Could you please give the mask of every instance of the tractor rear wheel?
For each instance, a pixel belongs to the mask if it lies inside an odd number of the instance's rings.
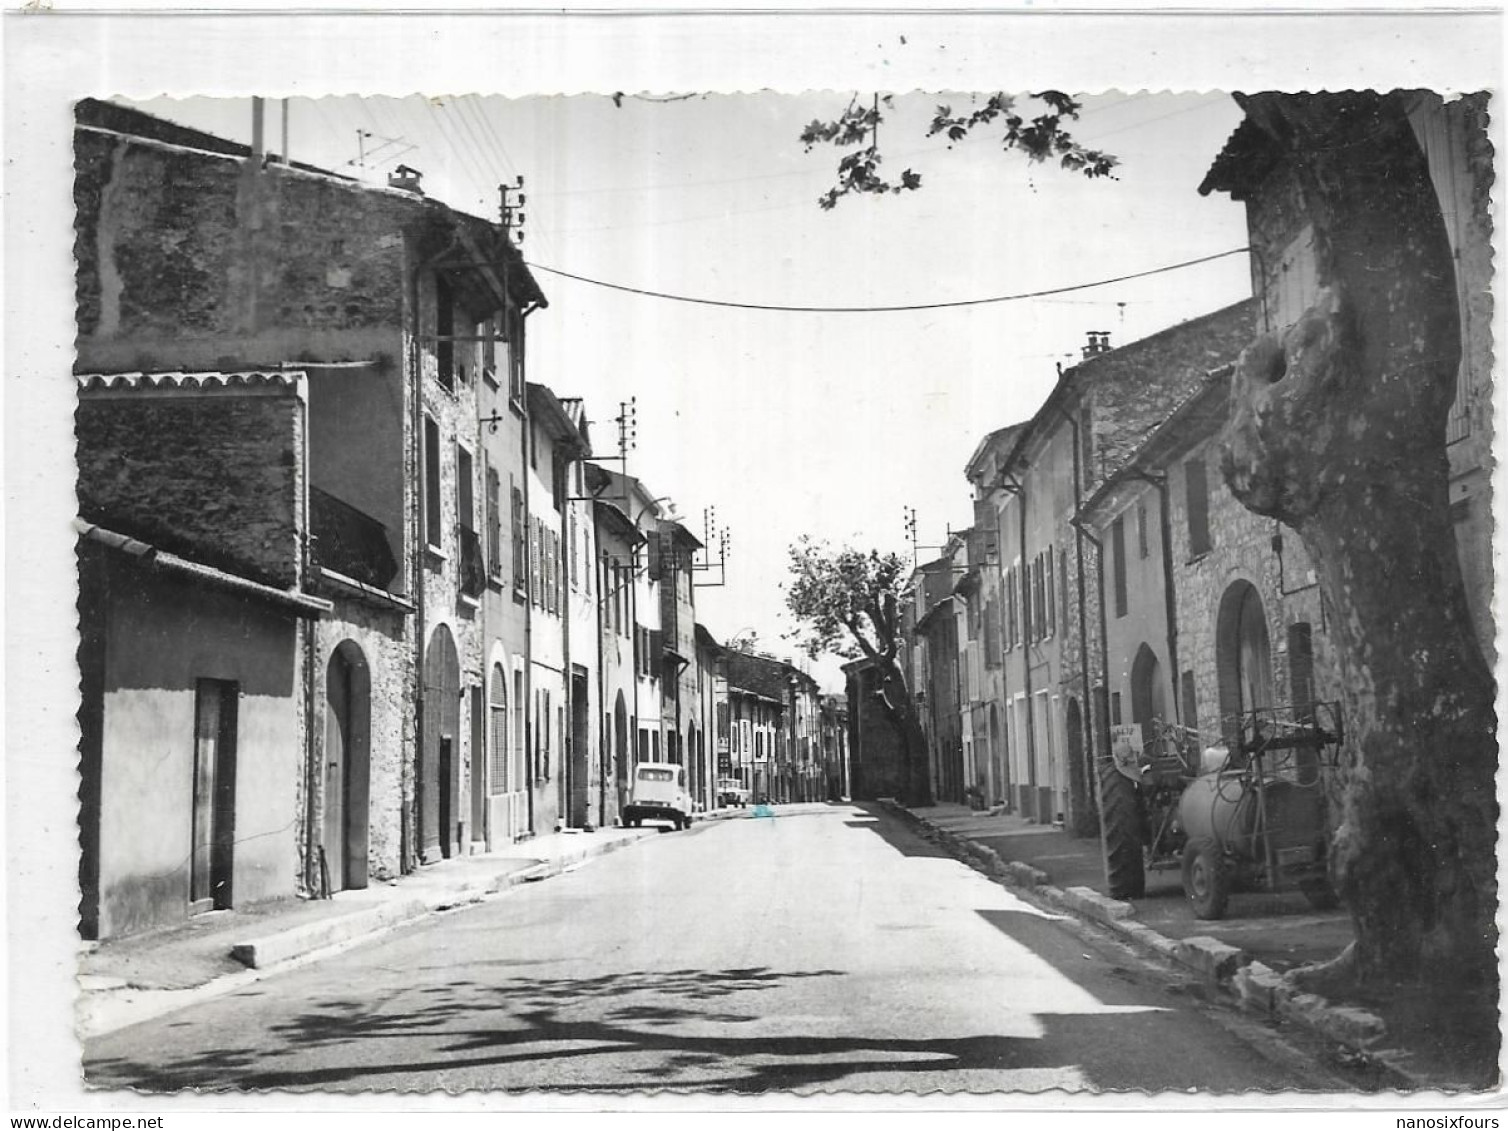
[[[1184,849],[1182,868],[1183,885],[1197,918],[1204,920],[1217,920],[1223,917],[1231,889],[1230,872],[1217,848],[1209,841],[1190,842]]]
[[[1140,899],[1145,894],[1145,877],[1141,806],[1136,784],[1109,764],[1101,768],[1101,802],[1103,839],[1109,895],[1115,899]]]

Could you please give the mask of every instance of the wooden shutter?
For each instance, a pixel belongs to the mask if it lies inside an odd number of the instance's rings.
[[[1190,459],[1184,464],[1189,540],[1189,554],[1191,558],[1206,554],[1211,548],[1208,507],[1209,499],[1205,465],[1203,459]]]

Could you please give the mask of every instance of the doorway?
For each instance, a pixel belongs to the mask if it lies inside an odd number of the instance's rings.
[[[586,829],[590,824],[590,788],[589,765],[590,746],[589,731],[590,727],[588,677],[585,668],[573,665],[571,685],[569,751],[569,827]]]
[[[201,678],[196,685],[196,716],[189,900],[191,913],[230,908],[233,904],[234,836],[238,683]]]
[[[333,890],[364,889],[368,883],[369,787],[370,775],[370,678],[367,663],[358,645],[346,640],[334,652],[327,666],[323,843],[328,881]]]
[[[454,640],[448,627],[440,624],[431,636],[424,663],[424,695],[418,791],[421,863],[428,863],[454,855],[458,850],[459,778],[455,764],[455,749],[460,720],[460,685],[458,660]]]

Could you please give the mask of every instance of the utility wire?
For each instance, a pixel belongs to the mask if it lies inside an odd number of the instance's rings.
[[[750,303],[700,298],[626,286],[589,278],[533,262],[525,263],[531,269],[599,287],[642,296],[693,304],[718,307],[779,312],[814,313],[893,313],[966,307],[1031,299],[1083,290],[1148,277],[1205,263],[1249,251],[1249,247],[1244,246],[1215,254],[1130,274],[1078,284],[1029,292],[975,299],[930,303],[872,306],[809,306]]]

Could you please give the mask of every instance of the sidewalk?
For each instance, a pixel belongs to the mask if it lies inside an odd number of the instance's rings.
[[[1311,1029],[1393,1074],[1399,1086],[1454,1091],[1480,1089],[1496,1078],[1496,1059],[1471,1046],[1481,1033],[1461,1011],[1440,1010],[1437,1003],[1396,997],[1332,1002],[1297,989],[1284,975],[1296,967],[1335,957],[1355,936],[1347,911],[1314,911],[1300,892],[1233,894],[1225,918],[1214,922],[1196,919],[1184,894],[1179,868],[1147,873],[1145,897],[1132,902],[1109,899],[1100,842],[1008,814],[993,814],[950,803],[914,810],[886,802],[887,807],[915,824],[919,832],[993,877],[1028,890],[1057,909],[1098,922],[1139,947],[1151,950],[1207,979],[1248,1009]],[[1496,1018],[1496,1003],[1482,1003]],[[1442,1023],[1441,1012],[1456,1015]]]
[[[85,1038],[110,1032],[200,1001],[229,993],[278,969],[350,946],[379,932],[440,910],[482,900],[493,893],[575,869],[587,860],[668,831],[669,825],[639,828],[611,827],[590,832],[568,831],[536,837],[486,854],[443,860],[391,881],[375,881],[366,889],[340,892],[325,900],[282,899],[231,911],[211,912],[172,926],[82,947],[79,956],[78,1032]],[[717,811],[697,815],[697,820],[716,819],[728,813]]]

